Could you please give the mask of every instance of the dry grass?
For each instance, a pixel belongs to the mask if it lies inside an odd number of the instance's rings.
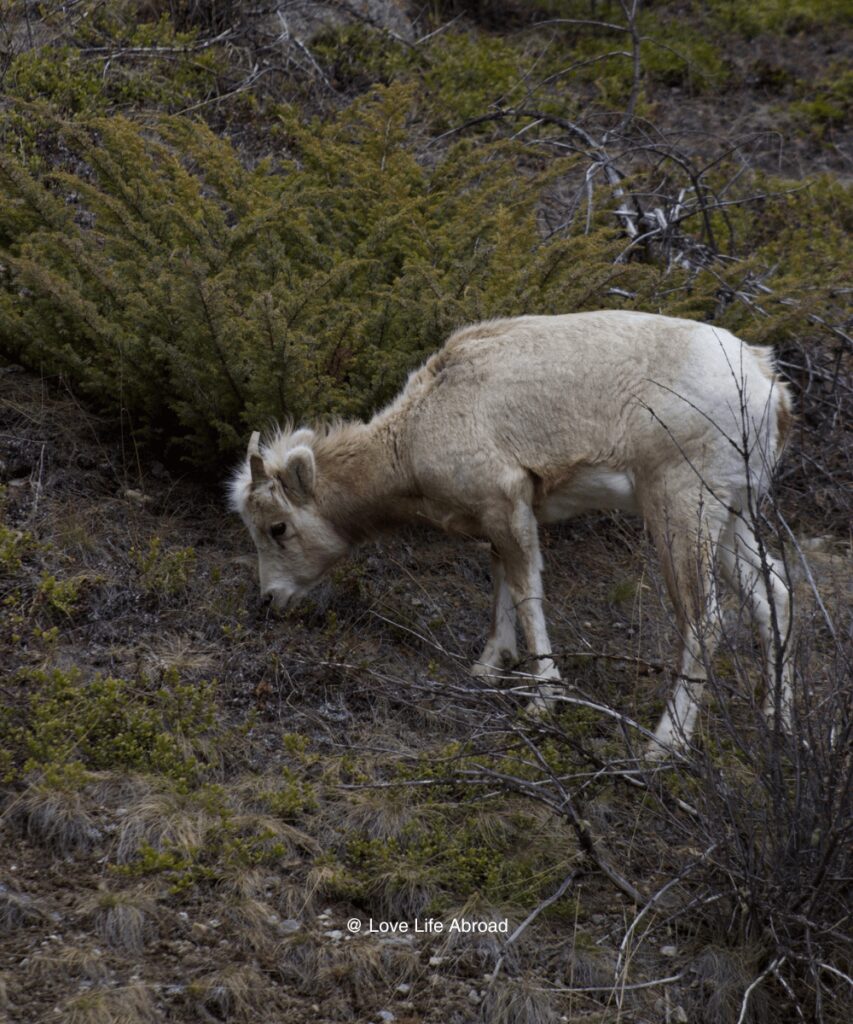
[[[562,977],[568,988],[605,988],[614,984],[614,964],[612,958],[604,955],[601,951],[578,947],[574,942],[561,967]]]
[[[734,949],[715,948],[709,945],[689,966],[696,983],[685,999],[685,1005],[690,1018],[700,1024],[736,1024],[741,1008],[744,991],[759,971],[757,966],[762,962],[761,951],[753,948]],[[759,988],[755,990],[747,1009],[746,1024],[774,1024],[773,1005],[766,992]]]
[[[530,984],[527,979],[499,980],[487,986],[481,1008],[482,1020],[491,1024],[556,1024],[561,1017],[556,1010],[552,998],[541,987]]]
[[[201,644],[190,635],[183,633],[169,633],[151,642],[141,645],[137,653],[142,656],[144,665],[148,671],[161,674],[170,670],[177,671],[184,675],[192,673],[201,676],[208,675],[216,671],[217,661],[217,651],[211,644]]]
[[[404,786],[400,788],[355,790],[348,794],[346,800],[327,805],[326,818],[334,830],[341,829],[348,833],[365,835],[369,838],[386,840],[400,837],[406,829],[416,823],[428,829],[431,823],[439,824],[441,817],[440,812],[435,806],[425,806],[414,801]]]
[[[277,975],[286,987],[324,1002],[334,996],[342,997],[345,1005],[365,1011],[374,1006],[399,984],[412,981],[422,970],[418,952],[410,943],[390,942],[377,943],[364,936],[330,939],[325,935],[306,934],[292,935],[278,946],[275,959]]]
[[[36,900],[27,893],[13,890],[4,884],[0,883],[0,934],[10,934],[23,927],[40,923],[44,917],[44,913]]]
[[[81,916],[92,927],[103,942],[113,949],[135,956],[141,955],[147,942],[156,937],[158,930],[156,923],[156,902],[153,895],[154,890],[150,886],[140,887],[135,890],[112,891],[103,886],[98,893],[84,901],[80,909]]]
[[[147,986],[140,982],[117,988],[105,989],[98,989],[75,996],[68,1000],[63,1009],[63,1019],[66,1024],[154,1024],[161,1019],[151,992]]]
[[[282,861],[273,871],[263,871],[251,868],[235,868],[217,882],[214,895],[219,903],[230,906],[238,906],[245,902],[256,902],[270,908],[270,913],[277,915],[280,920],[306,919],[312,915],[314,907],[313,894],[306,879],[309,870],[300,858]]]
[[[441,885],[432,875],[428,866],[402,859],[397,865],[384,871],[377,871],[371,878],[368,884],[370,903],[377,916],[389,921],[407,921],[424,916],[428,908],[442,891]]]
[[[229,899],[218,911],[226,924],[229,938],[241,949],[269,955],[282,937],[282,918],[267,902],[251,897]]]
[[[120,864],[127,864],[133,860],[145,845],[160,853],[168,848],[187,853],[201,846],[209,832],[217,826],[219,819],[200,803],[197,796],[170,790],[149,790],[130,805],[120,827],[115,854],[116,861]]]
[[[58,788],[41,781],[32,781],[13,802],[5,815],[21,827],[30,841],[48,848],[63,856],[85,853],[93,848],[102,836],[95,819],[88,806],[82,793],[64,788]]]
[[[505,949],[506,936],[513,932],[519,922],[516,915],[503,908],[489,904],[476,894],[462,904],[450,908],[442,914],[445,924],[445,928],[439,954],[449,959],[458,967],[466,970],[487,973],[495,967]],[[450,930],[450,923],[454,921],[468,921],[500,923],[506,921],[508,925],[506,933],[481,933]]]
[[[101,949],[87,942],[76,944],[50,944],[30,957],[26,969],[26,974],[33,980],[41,985],[61,979],[96,983],[103,982],[108,978],[110,971],[108,964]]]
[[[325,961],[333,957],[332,945],[318,942],[317,937],[306,933],[298,933],[283,940],[276,952],[276,972],[278,977],[286,987],[306,995],[316,995],[319,990],[319,977]]]
[[[188,1005],[201,1021],[217,1020],[233,1022],[255,1022],[273,1014],[278,1001],[275,992],[263,975],[254,967],[247,965],[234,965],[204,975],[191,981],[186,990],[185,998]]]

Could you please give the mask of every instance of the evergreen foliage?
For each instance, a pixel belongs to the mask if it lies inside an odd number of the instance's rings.
[[[331,122],[302,124],[292,110],[282,109],[279,132],[292,157],[278,170],[267,161],[247,170],[232,147],[199,122],[173,118],[145,130],[120,116],[70,123],[47,120],[64,156],[52,169],[34,170],[8,152],[0,158],[5,205],[0,220],[3,265],[0,301],[0,346],[6,354],[48,373],[64,373],[110,412],[125,411],[148,436],[167,442],[179,434],[189,455],[201,462],[238,447],[243,430],[274,415],[298,418],[320,414],[363,415],[392,396],[406,373],[461,322],[525,311],[554,312],[600,305],[615,278],[639,285],[649,273],[636,266],[612,267],[620,242],[607,222],[577,240],[538,240],[535,209],[548,175],[534,164],[526,176],[517,171],[518,147],[497,141],[485,149],[461,140],[429,169],[419,164],[405,138],[412,94],[399,86],[376,89]]]

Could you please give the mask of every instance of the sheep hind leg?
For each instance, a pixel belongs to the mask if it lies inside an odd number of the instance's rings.
[[[747,598],[762,642],[769,685],[763,711],[770,721],[774,718],[778,710],[780,725],[784,731],[790,733],[793,698],[790,661],[786,654],[791,622],[790,603],[790,591],[782,564],[761,547],[752,526],[740,515],[733,515],[719,548],[721,570],[728,584]]]
[[[715,571],[715,553],[726,521],[722,514],[711,514],[698,500],[692,512],[685,511],[678,518],[664,517],[665,527],[655,539],[669,594],[676,611],[676,620],[682,647],[676,686],[646,751],[649,760],[660,760],[670,751],[689,747],[701,707],[707,675],[706,666],[718,643],[720,620]]]

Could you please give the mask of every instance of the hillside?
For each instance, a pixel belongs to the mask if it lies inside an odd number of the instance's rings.
[[[182,1021],[671,1024],[837,1024],[850,1018],[851,683],[849,494],[851,25],[844,3],[619,2],[604,0],[353,0],[275,3],[80,3],[4,5],[0,27],[0,792],[0,1022],[98,1024]],[[570,697],[561,711],[536,719],[525,712],[523,672],[490,686],[468,675],[490,621],[488,552],[478,544],[411,530],[362,548],[299,606],[281,616],[259,603],[252,541],[225,507],[225,480],[253,430],[277,420],[371,415],[454,326],[481,317],[600,308],[641,309],[708,320],[775,349],[798,415],[761,536],[785,559],[795,594],[795,737],[780,735],[762,717],[763,666],[744,602],[728,597],[701,727],[689,755],[652,767],[636,757],[671,688],[676,631],[656,557],[638,521],[597,513],[543,532],[549,626]]]

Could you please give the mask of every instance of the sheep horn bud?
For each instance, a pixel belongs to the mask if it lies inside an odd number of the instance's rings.
[[[264,483],[267,479],[263,459],[260,453],[259,447],[260,433],[256,431],[252,433],[248,447],[248,456],[250,465],[252,482],[254,486]]]

